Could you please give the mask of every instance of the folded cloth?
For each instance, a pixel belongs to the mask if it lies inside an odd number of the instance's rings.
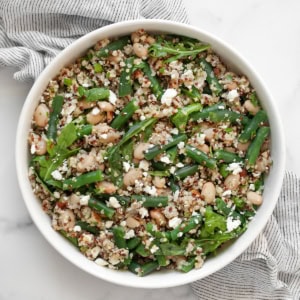
[[[188,21],[186,12],[181,0],[98,0],[94,1],[88,0],[45,0],[35,1],[13,0],[2,0],[0,3],[0,66],[18,67],[21,70],[14,74],[14,78],[18,80],[24,81],[28,79],[36,79],[47,64],[63,49],[79,37],[102,26],[121,21],[134,19],[153,18],[170,20],[187,23]]]
[[[296,300],[300,300],[300,181],[293,173],[287,172],[284,181],[282,190],[277,205],[271,218],[263,231],[249,248],[233,262],[221,270],[201,280],[195,282],[191,285],[194,292],[201,300],[212,300],[216,299],[229,300],[249,299],[262,300],[270,299],[275,300],[291,299]]]

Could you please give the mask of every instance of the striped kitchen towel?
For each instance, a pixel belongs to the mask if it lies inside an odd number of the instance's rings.
[[[253,243],[243,254],[230,264],[221,270],[201,280],[194,282],[192,286],[194,293],[202,300],[247,300],[251,299],[256,300],[284,300],[288,299],[295,300],[300,300],[300,181],[293,173],[287,172],[284,181],[282,189],[277,205],[271,218],[263,231]]]
[[[45,0],[35,1],[13,0],[0,0],[0,66],[12,66],[20,69],[13,77],[18,80],[35,79],[49,62],[65,47],[84,34],[102,26],[119,21],[142,18],[150,18],[165,19],[188,23],[188,19],[181,0],[104,0],[100,1],[80,0]],[[283,300],[287,299],[300,300],[300,180],[291,173],[287,173],[285,178],[281,195],[277,206],[272,217],[264,230],[246,252],[229,265],[220,271],[191,285],[194,292],[200,299],[236,300],[241,299],[268,299]]]
[[[98,0],[93,1],[89,0],[41,0],[35,1],[13,0],[0,0],[0,66],[13,67],[21,69],[14,74],[14,79],[24,81],[30,79],[36,79],[47,64],[63,49],[79,37],[89,32],[108,24],[125,20],[150,18],[171,20],[188,23],[186,12],[181,0]]]

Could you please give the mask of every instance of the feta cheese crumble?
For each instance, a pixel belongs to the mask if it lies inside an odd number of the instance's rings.
[[[179,225],[181,224],[182,220],[180,218],[176,217],[175,217],[171,219],[170,219],[168,223],[169,227],[174,228],[175,228]]]
[[[230,163],[226,169],[227,170],[231,172],[236,175],[243,171],[243,169],[241,167],[242,163],[237,163],[233,162],[235,163]]]
[[[241,225],[241,221],[238,219],[234,220],[232,216],[229,216],[226,221],[227,231],[228,232],[230,232],[234,230],[240,226]]]
[[[171,106],[172,102],[172,99],[177,96],[177,91],[174,89],[167,89],[162,96],[161,101],[161,103],[167,105],[167,106]]]
[[[54,170],[51,174],[51,175],[53,178],[54,179],[59,181],[63,180],[63,176],[62,175],[58,170]]]
[[[111,104],[115,105],[117,100],[117,97],[115,93],[110,90],[109,93],[109,99],[108,99]]]

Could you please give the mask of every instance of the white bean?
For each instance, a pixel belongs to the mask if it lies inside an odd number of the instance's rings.
[[[253,115],[255,115],[260,109],[260,107],[259,106],[255,106],[250,100],[246,100],[243,106],[244,106],[244,107],[247,111]]]
[[[115,111],[115,107],[110,103],[106,101],[102,101],[98,102],[98,105],[101,111],[108,112],[113,112]]]
[[[164,188],[166,184],[166,179],[163,177],[161,177],[155,176],[153,180],[152,181],[155,187],[158,188]]]
[[[143,170],[139,169],[134,168],[136,169],[131,169],[126,173],[125,173],[123,178],[123,182],[125,186],[129,186],[134,185],[136,180],[138,180],[142,178],[142,171]]]
[[[84,171],[89,171],[95,168],[96,165],[97,167],[96,157],[91,153],[89,154],[85,154],[81,156],[78,163],[77,164],[77,171],[81,173],[86,172]]]
[[[82,110],[89,109],[96,106],[96,102],[91,102],[93,101],[87,102],[89,101],[80,100],[82,101],[79,101],[77,105],[78,105],[78,107]]]
[[[139,221],[132,217],[128,217],[126,220],[126,225],[130,228],[135,228],[140,226],[140,225]]]
[[[214,184],[211,182],[207,182],[203,185],[202,189],[201,194],[206,202],[209,204],[214,202],[216,193],[216,189]]]
[[[151,147],[151,144],[147,143],[140,143],[135,147],[133,155],[136,159],[140,160],[144,159],[144,152]]]
[[[94,112],[90,112],[86,115],[86,119],[89,124],[95,125],[99,123],[104,120],[104,115],[100,112],[96,114],[92,113]]]
[[[247,194],[247,200],[252,204],[256,205],[260,205],[262,204],[262,200],[263,200],[261,195],[255,192],[251,191],[250,190]]]
[[[138,43],[134,43],[133,46],[133,50],[136,55],[141,58],[147,58],[148,54],[148,52],[147,48],[145,48],[142,44]]]
[[[34,120],[36,125],[43,128],[48,124],[49,116],[49,109],[46,104],[41,103],[43,104],[38,105],[34,113]]]
[[[117,188],[113,183],[106,181],[100,181],[102,182],[97,182],[95,185],[96,189],[100,190],[103,193],[112,194],[116,193],[117,189]]]
[[[236,190],[238,187],[240,183],[240,175],[238,174],[231,174],[227,176],[224,182],[225,187],[230,190]]]
[[[161,226],[165,226],[166,224],[166,219],[159,209],[152,209],[150,212],[150,216],[157,224],[157,225]]]
[[[210,150],[208,145],[206,144],[202,144],[204,145],[198,145],[197,148],[198,149],[207,154],[208,154]]]

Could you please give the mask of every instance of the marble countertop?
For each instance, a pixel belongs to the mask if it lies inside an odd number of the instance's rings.
[[[0,236],[2,240],[0,250],[0,300],[37,299],[62,299],[67,300],[96,299],[119,299],[128,297],[132,300],[143,299],[170,299],[174,300],[181,299],[191,300],[196,299],[188,285],[174,288],[155,290],[150,290],[127,288],[96,279],[80,270],[67,261],[48,244],[33,224],[23,202],[16,178],[14,152],[17,121],[26,95],[31,87],[30,83],[15,82],[12,78],[14,70],[10,69],[1,69],[0,74],[0,85],[1,89],[0,104],[0,118],[2,142],[0,149],[1,164],[0,175],[0,181],[2,193],[0,200]],[[184,0],[192,24],[208,31],[218,36],[233,46],[248,59],[264,79],[272,93],[281,113],[286,137],[287,153],[287,169],[291,170],[300,176],[300,136],[295,126],[300,110],[300,75],[299,71],[300,61],[300,24],[299,20],[300,2],[296,0],[281,1],[277,0],[246,0],[242,1],[236,0],[221,1],[215,0],[206,1],[192,0]]]

